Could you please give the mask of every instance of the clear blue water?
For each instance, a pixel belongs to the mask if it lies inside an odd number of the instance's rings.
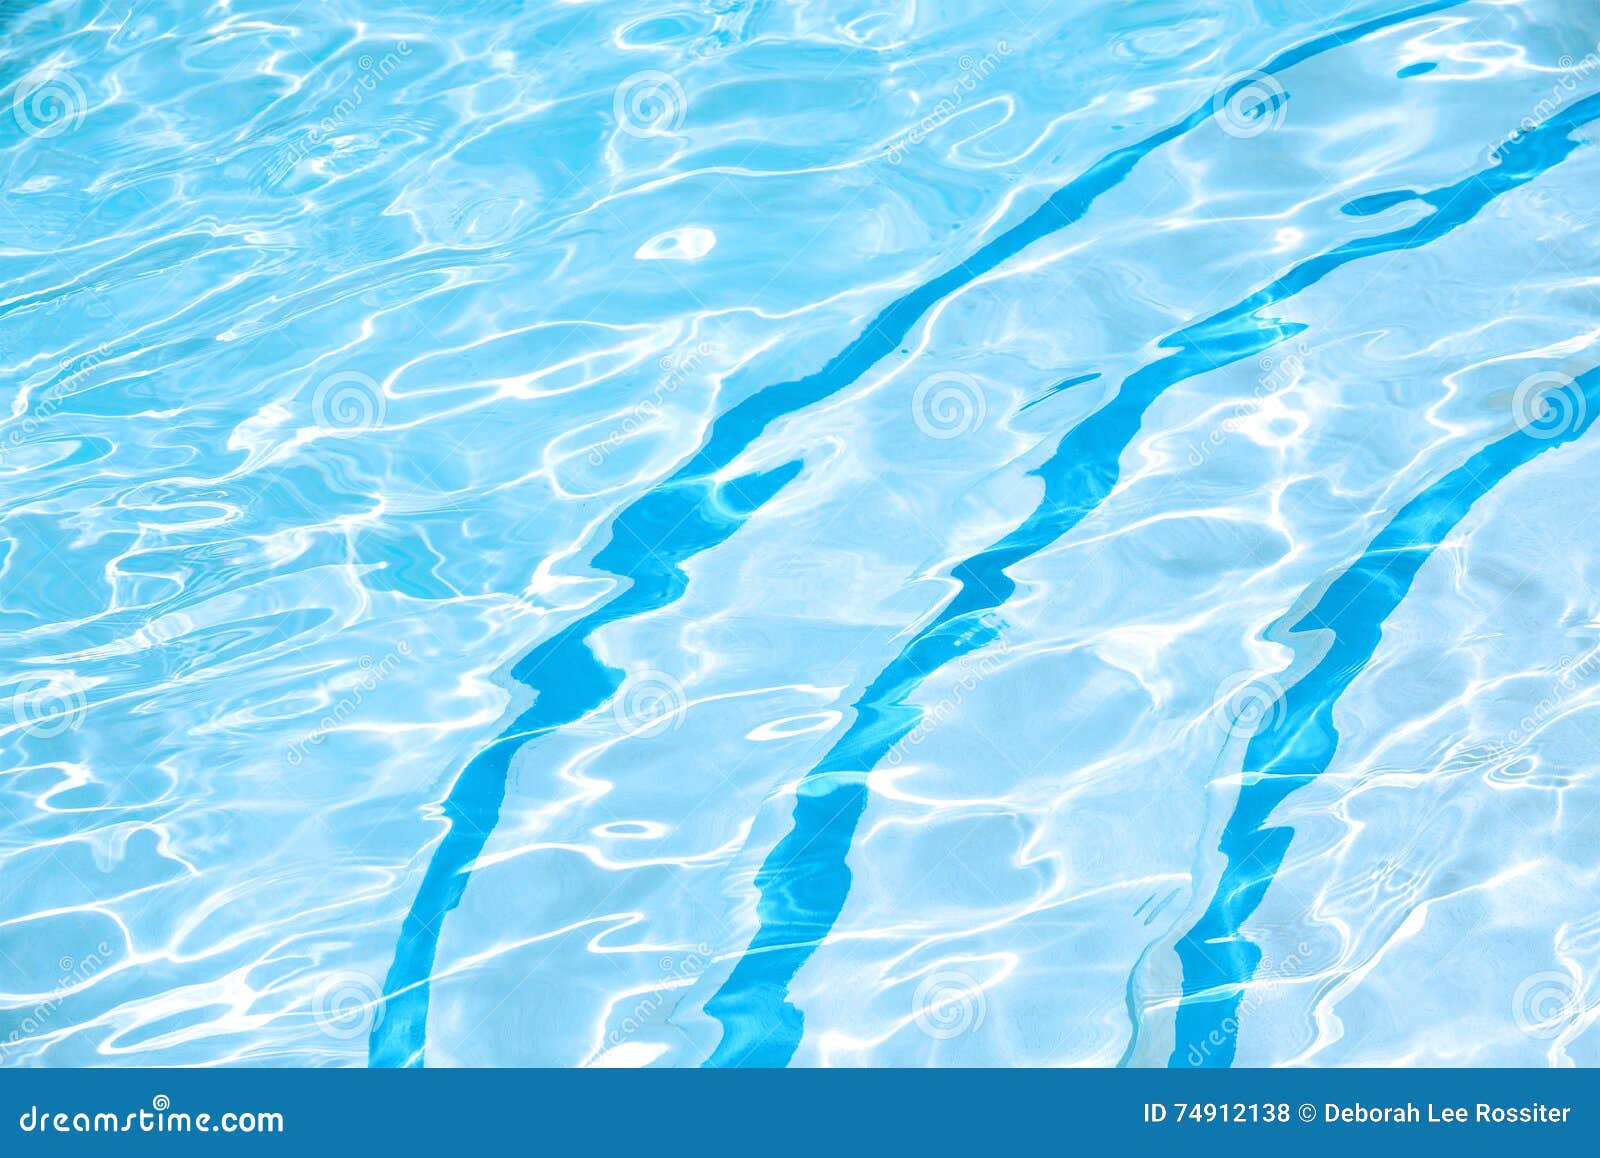
[[[210,5],[0,5],[0,350],[7,407],[0,414],[0,1065],[862,1065],[1595,1064],[1600,1003],[1600,604],[1588,497],[1600,477],[1595,123],[1600,122],[1600,14],[1569,3],[1115,4],[973,6],[253,3]]]

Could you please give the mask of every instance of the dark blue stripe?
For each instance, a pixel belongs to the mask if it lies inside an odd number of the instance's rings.
[[[1289,632],[1332,631],[1332,646],[1315,666],[1281,695],[1268,715],[1271,725],[1251,738],[1244,755],[1241,793],[1219,843],[1226,864],[1208,907],[1175,947],[1183,969],[1182,997],[1176,1019],[1173,1067],[1227,1067],[1234,1060],[1242,989],[1254,976],[1262,954],[1241,932],[1279,869],[1293,835],[1292,827],[1266,825],[1269,815],[1290,793],[1326,770],[1339,740],[1333,725],[1333,707],[1353,678],[1368,665],[1380,640],[1382,625],[1406,595],[1420,565],[1474,504],[1512,471],[1548,449],[1580,435],[1594,418],[1600,374],[1589,372],[1574,383],[1583,403],[1583,418],[1555,438],[1519,429],[1486,447],[1405,506],[1349,569],[1340,575],[1305,616],[1287,628]],[[1440,218],[1457,224],[1507,188],[1526,182],[1561,161],[1577,146],[1566,134],[1600,113],[1600,95],[1579,102],[1502,151],[1504,164],[1455,188],[1454,195],[1420,195],[1437,209],[1422,226]],[[1295,641],[1297,653],[1324,645],[1326,636]]]
[[[431,977],[441,923],[461,899],[473,864],[498,820],[511,760],[525,744],[602,706],[618,690],[623,674],[600,663],[587,640],[607,624],[664,607],[680,597],[687,583],[680,564],[725,539],[800,469],[800,462],[720,486],[713,479],[772,423],[843,390],[896,348],[934,304],[990,271],[1028,245],[1077,220],[1100,194],[1122,181],[1141,158],[1198,122],[1195,117],[1109,155],[1055,194],[1035,212],[952,269],[913,290],[884,309],[857,338],[813,376],[762,388],[717,419],[704,446],[680,470],[617,514],[608,544],[594,557],[593,567],[628,581],[624,592],[532,649],[512,668],[512,678],[535,691],[534,703],[494,741],[473,757],[453,784],[442,808],[449,829],[435,850],[402,931],[386,982],[384,1015],[374,1029],[368,1050],[371,1065],[393,1066],[421,1065]]]
[[[950,270],[892,302],[843,351],[812,376],[763,388],[728,410],[714,424],[705,445],[683,468],[617,514],[609,543],[594,557],[593,566],[628,582],[624,592],[534,648],[511,669],[513,679],[533,690],[535,703],[467,764],[452,786],[441,809],[449,827],[434,853],[403,927],[385,984],[385,1006],[369,1043],[369,1062],[380,1067],[422,1064],[431,976],[442,922],[460,901],[474,863],[498,820],[512,757],[527,743],[602,706],[618,689],[623,674],[600,663],[587,640],[604,625],[667,606],[681,594],[686,583],[681,563],[724,540],[801,469],[799,462],[719,485],[714,477],[774,422],[843,390],[898,346],[932,306],[1037,241],[1080,219],[1101,194],[1122,182],[1142,158],[1205,121],[1213,108],[1209,102],[1176,124],[1103,157],[1086,172],[1054,193],[1040,208]],[[1297,45],[1276,57],[1263,71],[1281,70],[1355,38],[1460,4],[1461,0],[1435,0]]]
[[[1454,231],[1493,199],[1561,160],[1575,145],[1554,129],[1502,164],[1441,189],[1404,196],[1434,206],[1433,212],[1413,226],[1350,242],[1302,262],[1251,297],[1165,339],[1161,346],[1174,352],[1130,375],[1115,398],[1066,434],[1049,460],[1033,472],[1046,483],[1042,501],[1013,533],[952,569],[960,587],[954,597],[865,690],[856,703],[854,724],[798,786],[793,826],[768,856],[756,878],[758,929],[748,949],[705,1009],[724,1025],[724,1036],[706,1064],[713,1066],[780,1066],[787,1063],[800,1041],[804,1018],[787,999],[789,983],[834,925],[852,884],[847,855],[867,798],[867,773],[920,721],[920,709],[906,702],[927,676],[950,661],[985,646],[999,634],[993,614],[1015,590],[1007,570],[1056,540],[1102,503],[1118,480],[1121,455],[1137,432],[1147,407],[1167,388],[1201,373],[1263,353],[1306,327],[1259,316],[1350,262],[1419,247]],[[1574,106],[1571,124],[1595,115]]]
[[[1563,434],[1548,439],[1518,430],[1481,450],[1403,507],[1351,567],[1340,575],[1305,616],[1288,627],[1289,633],[1332,632],[1332,642],[1322,659],[1279,697],[1268,714],[1271,723],[1249,741],[1244,758],[1241,793],[1218,846],[1227,861],[1209,906],[1176,947],[1183,969],[1183,996],[1178,1010],[1172,1066],[1223,1067],[1231,1064],[1236,1050],[1237,1016],[1244,985],[1255,975],[1262,952],[1240,932],[1278,871],[1293,835],[1293,828],[1267,825],[1270,814],[1289,794],[1325,771],[1339,742],[1332,711],[1343,692],[1370,661],[1381,638],[1382,625],[1403,599],[1423,562],[1477,502],[1512,471],[1548,449],[1583,433],[1600,407],[1600,370],[1577,378],[1574,389],[1584,400],[1584,417]],[[1294,640],[1299,655],[1328,645],[1326,634]]]

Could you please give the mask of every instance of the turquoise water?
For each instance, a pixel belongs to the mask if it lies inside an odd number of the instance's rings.
[[[517,5],[49,3],[0,7],[0,357],[8,370],[0,430],[0,822],[0,1065],[1537,1065],[1597,1062],[1600,611],[1585,497],[1599,474],[1594,124],[1600,120],[1600,15],[1566,4],[1433,3],[1005,6]]]

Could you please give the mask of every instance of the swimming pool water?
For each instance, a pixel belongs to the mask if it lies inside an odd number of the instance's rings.
[[[1598,1062],[1600,589],[1589,527],[1600,401],[1594,127],[1600,120],[1600,13],[1551,2],[858,5],[563,3],[47,3],[0,7],[0,351],[7,403],[0,413],[0,1065],[1542,1065]]]

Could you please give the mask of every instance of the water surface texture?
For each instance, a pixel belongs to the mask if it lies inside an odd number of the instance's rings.
[[[58,2],[0,9],[0,1065],[1547,1065],[1600,1063],[1600,555],[1590,549],[1600,407],[1600,13],[1570,2],[826,4]]]

